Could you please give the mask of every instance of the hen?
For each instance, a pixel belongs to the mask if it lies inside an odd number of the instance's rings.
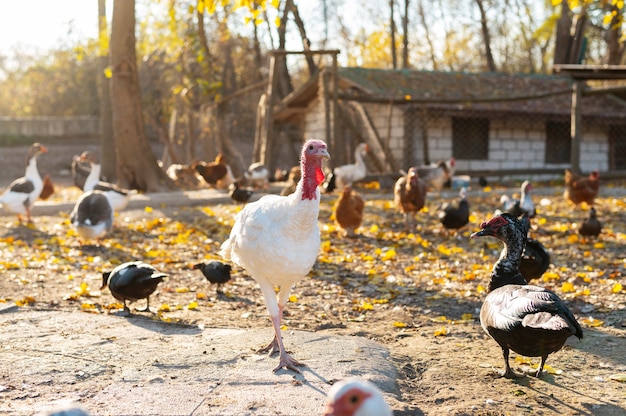
[[[275,332],[274,341],[258,352],[280,353],[280,361],[274,372],[285,367],[299,373],[297,366],[303,365],[288,354],[284,347],[280,330],[282,315],[292,287],[299,281],[305,278],[315,263],[320,246],[320,235],[318,224],[320,193],[318,186],[324,179],[322,160],[330,157],[325,142],[318,140],[308,140],[303,146],[300,160],[302,175],[295,192],[287,196],[267,195],[257,201],[246,205],[237,215],[229,237],[221,246],[220,255],[245,269],[260,286]],[[275,285],[281,287],[278,296],[274,290]]]
[[[590,207],[589,216],[583,221],[578,231],[580,235],[588,237],[597,237],[600,233],[602,229],[602,224],[597,217],[597,213],[594,207]]]
[[[568,169],[566,168],[564,178],[565,185],[564,196],[565,198],[575,204],[579,204],[585,202],[589,205],[593,205],[599,190],[599,180],[600,176],[598,170],[593,170],[587,178],[573,173]]]
[[[510,197],[505,194],[501,196],[500,201],[502,205],[502,210],[516,217],[521,217],[525,212],[531,218],[535,217],[536,212],[533,200],[531,195],[532,185],[527,179],[520,185],[520,193],[521,195],[519,199]]]
[[[332,173],[334,180],[334,187],[341,189],[345,186],[352,186],[353,183],[363,179],[367,173],[367,169],[364,158],[369,150],[369,146],[365,143],[360,143],[356,148],[354,153],[355,163],[339,166],[333,169]],[[327,186],[326,191],[330,192]]]
[[[328,402],[323,416],[390,416],[393,414],[390,407],[386,402],[380,390],[371,382],[354,377],[351,377],[334,383],[328,394]]]
[[[574,335],[582,340],[583,335],[582,329],[572,313],[558,296],[550,290],[537,286],[528,285],[518,269],[526,240],[526,228],[521,222],[507,212],[481,225],[481,230],[472,234],[471,237],[490,236],[497,238],[505,244],[498,260],[493,267],[487,295],[480,310],[480,321],[483,328],[501,347],[505,366],[502,376],[509,378],[520,377],[510,368],[508,351],[512,350],[521,355],[532,357],[541,357],[540,365],[534,375],[539,378],[549,354],[559,351],[570,336]]]
[[[149,298],[155,291],[157,287],[168,275],[159,271],[151,265],[138,261],[120,264],[110,272],[103,272],[103,282],[100,290],[104,290],[107,286],[114,298],[123,302],[125,314],[130,314],[130,310],[126,304],[127,301],[133,302],[145,298],[147,303],[145,309],[139,311],[149,311]]]
[[[178,164],[172,164],[166,168],[166,172],[167,176],[171,178],[175,183],[178,187],[186,189],[195,189],[199,186],[200,182],[199,175],[196,170],[194,165]]]
[[[438,216],[440,222],[446,230],[458,230],[468,224],[469,220],[469,204],[466,197],[467,189],[462,187],[459,193],[459,201],[458,206],[446,203],[439,209]]]
[[[364,202],[358,193],[352,190],[350,186],[345,186],[341,194],[333,206],[333,210],[336,222],[344,231],[346,237],[355,237],[356,235],[355,230],[361,225],[363,218]]]
[[[419,175],[416,167],[411,167],[406,175],[399,178],[396,182],[394,188],[394,201],[397,209],[403,213],[406,230],[413,230],[415,227],[415,215],[424,207],[427,194],[427,189],[426,185]]]
[[[441,161],[431,164],[417,167],[417,172],[419,176],[427,185],[428,189],[441,190],[451,179],[454,174],[456,161],[453,157],[445,161]]]
[[[42,190],[39,197],[40,199],[45,200],[49,198],[54,192],[55,191],[54,184],[48,174],[46,174],[43,179],[43,185]]]
[[[222,153],[219,153],[214,161],[212,162],[197,161],[192,165],[196,171],[204,180],[208,184],[215,187],[219,181],[228,175],[228,169],[223,157]]]
[[[288,174],[287,181],[288,182],[285,186],[281,191],[280,195],[284,196],[289,195],[295,191],[297,184],[300,179],[301,175],[300,166],[295,166],[290,169]]]
[[[37,156],[47,152],[47,148],[39,143],[35,143],[31,145],[27,154],[25,175],[11,182],[5,190],[0,196],[0,203],[6,211],[16,214],[20,223],[22,220],[22,215],[26,215],[28,223],[32,221],[31,216],[31,208],[40,195],[44,184],[37,167]]]

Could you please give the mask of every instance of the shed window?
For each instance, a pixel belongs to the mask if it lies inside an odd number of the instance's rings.
[[[469,160],[487,160],[488,158],[490,121],[486,118],[470,118],[452,117],[452,147],[453,155],[456,159]]]
[[[570,163],[571,159],[571,124],[568,122],[558,122],[548,121],[546,124],[546,130],[545,163],[560,163],[558,164]]]

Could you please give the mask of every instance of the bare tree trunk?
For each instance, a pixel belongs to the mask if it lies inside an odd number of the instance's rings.
[[[159,166],[145,134],[141,102],[141,95],[136,62],[135,39],[135,0],[115,0],[113,9],[112,26],[110,46],[110,55],[112,71],[111,88],[113,126],[117,153],[117,166],[118,182],[121,186],[147,192],[157,192],[175,188],[174,183]]]
[[[394,0],[389,0],[390,10],[390,36],[392,64],[392,68],[395,69],[397,68],[397,62],[396,39],[396,28],[395,24],[394,5]]]
[[[403,37],[402,63],[402,68],[406,69],[409,67],[408,56],[408,43],[409,45],[408,39],[409,35],[408,34],[408,16],[410,0],[404,0],[404,16],[402,17]]]
[[[496,72],[497,69],[495,63],[493,56],[491,47],[491,43],[488,24],[486,15],[482,0],[475,0],[480,12],[481,18],[481,29],[483,37],[483,41],[485,46],[485,56],[487,63],[487,67],[489,72]]]
[[[436,71],[438,70],[438,63],[437,59],[435,55],[435,50],[434,45],[431,38],[429,29],[423,6],[423,0],[420,0],[418,4],[418,14],[423,27],[425,31],[425,38],[428,45],[429,50],[430,54],[430,59],[433,66],[433,70]]]
[[[109,57],[107,53],[102,52],[98,64],[99,69],[98,80],[99,106],[100,111],[101,159],[102,169],[101,174],[105,177],[107,181],[114,182],[116,179],[116,162],[115,145],[113,133],[113,127],[109,79],[105,74],[105,70],[109,63]],[[99,34],[100,38],[108,37],[108,31],[106,17],[106,0],[98,0]]]

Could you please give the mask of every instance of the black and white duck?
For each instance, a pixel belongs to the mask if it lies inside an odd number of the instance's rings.
[[[109,200],[103,192],[94,190],[82,194],[77,201],[70,215],[70,223],[75,229],[81,238],[85,240],[98,240],[111,231],[113,223],[113,210]]]
[[[31,145],[27,154],[25,175],[12,181],[0,197],[0,203],[7,212],[17,214],[18,220],[22,222],[22,215],[26,215],[27,222],[31,222],[31,210],[33,205],[40,195],[43,189],[44,183],[37,166],[37,156],[47,152],[47,148],[38,142]]]
[[[446,230],[458,230],[468,224],[470,211],[468,202],[466,196],[467,190],[464,186],[459,192],[459,199],[458,206],[450,203],[446,203],[442,205],[438,212],[438,217],[440,222]]]
[[[496,216],[481,226],[481,230],[472,234],[471,237],[490,236],[497,238],[505,244],[498,260],[493,267],[487,295],[480,310],[480,321],[483,328],[502,348],[505,368],[501,375],[508,378],[513,378],[522,376],[512,370],[509,363],[509,351],[512,350],[521,355],[531,357],[541,357],[541,362],[534,376],[539,377],[542,373],[548,355],[560,350],[568,338],[573,335],[582,340],[583,334],[582,329],[573,314],[554,292],[538,286],[528,285],[520,272],[519,267],[526,240],[526,227],[512,215],[505,213]]]
[[[579,229],[578,230],[579,234],[586,237],[597,237],[600,233],[602,229],[602,223],[598,220],[596,209],[593,207],[591,207],[587,218],[583,220]]]
[[[151,265],[138,261],[133,262],[127,262],[119,265],[110,272],[104,272],[103,277],[102,290],[108,287],[114,298],[124,303],[124,311],[130,315],[130,310],[126,304],[127,301],[132,302],[141,299],[147,299],[146,308],[139,311],[149,311],[149,297],[155,292],[158,285],[168,275],[159,271]]]
[[[90,164],[90,170],[84,182],[82,189],[84,191],[98,190],[104,192],[109,200],[113,210],[117,212],[124,209],[129,203],[131,191],[123,189],[111,183],[100,180],[101,170],[101,165],[95,153],[89,151],[85,151],[80,156],[80,162]]]

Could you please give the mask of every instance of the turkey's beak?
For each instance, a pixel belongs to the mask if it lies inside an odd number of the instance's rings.
[[[327,159],[331,159],[330,154],[329,154],[327,149],[325,147],[324,149],[320,149],[318,155],[320,157],[326,158]]]
[[[47,153],[48,151],[48,150],[45,146],[41,145],[40,150],[41,153]]]

